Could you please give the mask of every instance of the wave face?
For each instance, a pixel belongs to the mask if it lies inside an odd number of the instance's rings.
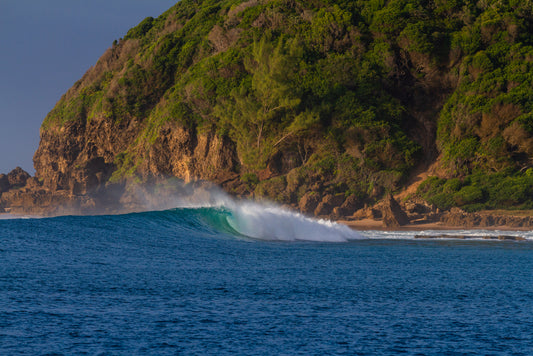
[[[226,234],[241,238],[272,241],[305,241],[328,242],[344,242],[361,239],[361,235],[347,227],[327,220],[315,220],[300,214],[276,206],[247,202],[228,201],[207,207],[195,207],[177,208],[159,212],[140,213],[133,215],[155,216],[176,222],[186,229],[196,229],[200,231]]]

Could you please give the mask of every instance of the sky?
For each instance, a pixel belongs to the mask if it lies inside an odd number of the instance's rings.
[[[124,37],[128,30],[149,16],[156,17],[175,4],[177,0],[0,0],[0,173],[7,173],[18,166],[34,175],[32,158],[39,144],[39,128],[44,118],[64,93],[91,67],[112,43],[116,39]]]

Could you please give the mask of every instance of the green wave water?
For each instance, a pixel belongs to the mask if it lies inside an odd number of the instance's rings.
[[[225,204],[207,207],[198,207],[178,208],[156,212],[139,213],[139,217],[146,216],[171,222],[178,224],[180,229],[198,229],[206,231],[214,231],[240,238],[275,241],[310,241],[333,242],[344,242],[352,240],[361,239],[361,235],[345,226],[330,221],[313,219],[297,213],[272,205],[260,204],[249,202],[237,202],[228,200]]]

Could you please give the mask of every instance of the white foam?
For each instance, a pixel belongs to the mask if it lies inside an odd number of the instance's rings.
[[[18,215],[14,215],[7,213],[1,213],[0,216],[0,220],[11,220],[22,219],[26,219],[39,218],[38,216],[34,216]]]
[[[336,242],[345,242],[351,240],[361,239],[364,238],[355,231],[344,225],[325,220],[316,220],[272,204],[265,204],[250,202],[226,201],[223,206],[230,210],[231,214],[227,219],[231,227],[242,235],[257,239],[275,241],[313,241]]]
[[[481,236],[492,236],[496,237],[501,235],[522,237],[528,240],[533,240],[533,231],[519,231],[497,230],[475,229],[464,229],[462,230],[434,230],[412,231],[374,231],[372,230],[359,232],[366,238],[373,239],[400,239],[405,240],[414,239],[415,235],[422,236],[428,236],[429,239],[431,236],[450,235],[470,236],[470,240],[479,240],[486,241],[485,239],[476,237]]]

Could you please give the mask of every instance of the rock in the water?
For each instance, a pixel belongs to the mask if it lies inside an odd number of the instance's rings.
[[[444,234],[439,235],[415,235],[414,238],[417,239],[459,239],[463,240],[470,239],[498,240],[509,241],[523,241],[527,240],[522,236],[504,235],[492,236],[494,235],[460,235]]]

